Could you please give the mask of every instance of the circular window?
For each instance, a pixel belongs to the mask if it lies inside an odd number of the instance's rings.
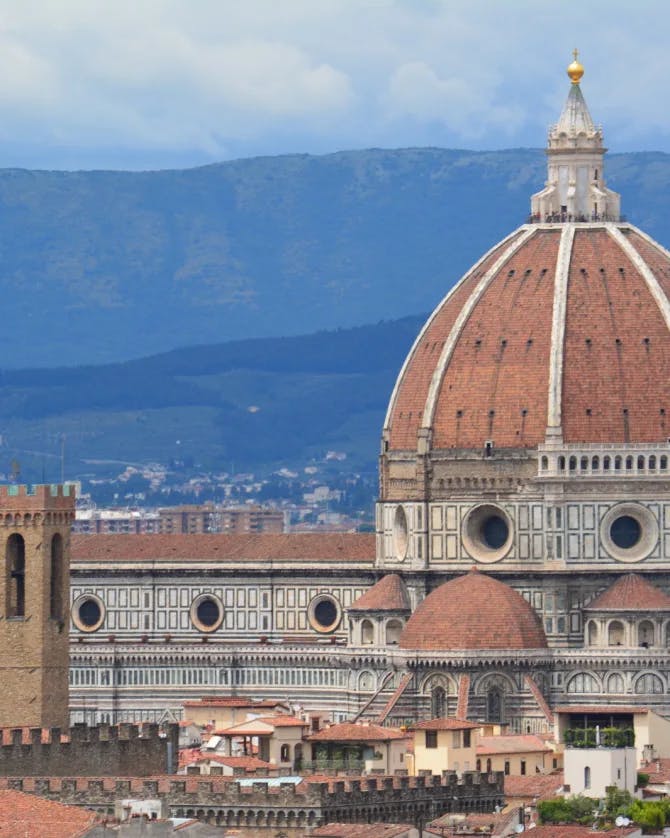
[[[222,623],[224,613],[222,604],[218,597],[209,593],[200,595],[192,602],[190,610],[190,619],[195,628],[202,632],[212,632],[219,628]]]
[[[341,608],[339,603],[333,596],[326,594],[321,594],[314,598],[310,603],[308,607],[308,619],[312,628],[321,633],[326,633],[334,631],[339,625],[341,618]]]
[[[638,562],[648,557],[658,542],[658,524],[655,517],[650,510],[640,504],[634,503],[622,503],[613,507],[606,512],[601,521],[600,530],[601,542],[609,555],[618,561],[631,562]]]
[[[503,558],[508,552],[512,544],[513,532],[511,519],[503,509],[492,504],[482,504],[471,509],[464,518],[462,528],[462,538],[463,544],[468,554],[477,561],[485,563],[495,562]]]
[[[408,525],[406,512],[403,506],[398,505],[395,510],[393,529],[393,544],[395,556],[398,560],[404,560],[407,554],[408,542]]]
[[[638,520],[630,515],[622,515],[614,519],[610,527],[610,535],[611,539],[617,547],[624,549],[630,549],[638,543],[642,534],[642,529]]]
[[[72,607],[72,618],[75,625],[80,631],[89,632],[96,632],[102,625],[105,618],[105,608],[104,604],[100,598],[93,594],[84,594],[76,599]]]

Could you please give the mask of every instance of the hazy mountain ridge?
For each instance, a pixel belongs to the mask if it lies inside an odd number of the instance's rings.
[[[408,311],[430,310],[473,260],[526,218],[530,194],[543,185],[545,161],[542,151],[518,149],[493,153],[429,149],[351,151],[322,156],[296,155],[240,160],[188,170],[148,172],[88,172],[0,171],[0,289],[5,305],[4,329],[0,338],[4,367],[97,363],[142,356],[180,346],[267,335],[298,334],[401,317]],[[665,210],[670,171],[670,154],[611,154],[607,166],[608,183],[623,194],[622,206],[629,218],[664,243],[670,243],[670,216]]]
[[[334,448],[346,453],[350,468],[373,470],[384,412],[397,372],[425,316],[414,316],[370,326],[289,338],[251,340],[189,348],[130,362],[102,366],[4,371],[0,375],[0,472],[14,459],[20,460],[25,480],[57,479],[61,435],[67,438],[67,474],[72,477],[119,471],[119,463],[183,460],[207,470],[226,470],[234,459],[239,469],[267,471],[278,466],[296,467]],[[101,461],[113,461],[111,468]]]

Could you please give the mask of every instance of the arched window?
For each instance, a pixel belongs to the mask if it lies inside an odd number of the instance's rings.
[[[486,769],[487,773],[491,773],[492,769],[492,763],[491,758],[487,758],[486,765]]]
[[[574,455],[569,458],[569,470],[571,471],[575,471],[577,467],[577,459]]]
[[[606,691],[612,694],[620,694],[624,693],[624,680],[622,675],[618,673],[615,673],[608,676]]]
[[[667,456],[664,455],[660,457],[660,469],[663,471],[667,470],[668,466],[668,460]]]
[[[596,471],[599,470],[600,465],[600,461],[598,456],[594,456],[592,459],[592,471]]]
[[[6,611],[7,617],[25,617],[25,542],[21,535],[14,533],[8,538],[6,548],[6,588],[7,592]]]
[[[639,695],[654,694],[661,694],[664,692],[663,683],[659,677],[651,672],[640,676],[635,683],[635,693]]]
[[[58,533],[53,536],[51,543],[50,574],[50,616],[54,619],[62,619],[63,615],[63,543],[62,536]]]
[[[593,620],[589,620],[587,628],[587,642],[589,646],[597,645],[598,639],[598,628],[596,622]]]
[[[446,690],[441,686],[435,686],[431,693],[431,714],[432,718],[442,718],[446,717]]]
[[[373,690],[375,681],[374,676],[371,672],[367,671],[362,671],[359,676],[359,689],[362,691],[369,691]]]
[[[603,469],[606,470],[610,470],[611,460],[609,456],[605,456],[603,459]]]
[[[632,470],[633,468],[633,457],[631,456],[627,456],[625,461],[626,465],[626,470]]]
[[[548,468],[548,458],[544,455],[541,459],[541,469],[545,472]]]
[[[622,457],[620,456],[616,456],[615,459],[614,464],[615,470],[620,471],[622,467]]]
[[[589,766],[584,766],[584,789],[590,789],[591,785],[591,770]]]
[[[503,694],[500,688],[494,687],[487,692],[487,715],[486,720],[489,722],[498,723],[502,723],[503,719]]]
[[[645,458],[642,456],[638,456],[637,461],[637,467],[638,471],[644,471],[645,467]]]
[[[652,622],[648,620],[644,620],[638,624],[638,645],[644,648],[648,648],[654,645],[654,626]]]
[[[386,625],[386,645],[397,645],[403,628],[402,622],[396,619],[397,620],[390,620]]]
[[[282,744],[280,751],[280,762],[290,762],[290,746],[287,744]]]
[[[370,620],[363,620],[361,624],[361,629],[362,645],[373,645],[374,641],[374,626]]]
[[[595,693],[599,692],[598,684],[595,678],[589,673],[578,673],[567,683],[567,693]]]
[[[608,646],[622,646],[624,643],[624,626],[622,622],[615,620],[608,625]]]
[[[584,456],[582,456],[580,460],[580,470],[584,472],[588,471],[588,457]]]
[[[559,456],[558,461],[558,467],[560,471],[564,471],[565,469],[565,457],[563,456]]]
[[[651,471],[656,469],[656,457],[653,455],[649,456],[648,467]]]

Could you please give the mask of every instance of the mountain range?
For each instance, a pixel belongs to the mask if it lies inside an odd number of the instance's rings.
[[[486,249],[527,218],[529,195],[544,184],[544,154],[536,150],[477,152],[429,148],[351,151],[321,156],[297,155],[239,160],[181,171],[117,172],[0,171],[0,291],[3,297],[2,368],[14,368],[111,363],[187,346],[258,337],[295,335],[392,319],[432,308],[463,271]],[[670,174],[670,156],[662,153],[612,154],[607,161],[608,184],[623,194],[622,205],[629,218],[659,240],[670,244],[670,223],[666,195]]]

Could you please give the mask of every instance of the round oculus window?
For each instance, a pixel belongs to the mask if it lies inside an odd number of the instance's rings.
[[[84,594],[76,599],[72,607],[72,618],[75,625],[80,631],[87,632],[96,632],[102,625],[105,618],[105,608],[104,604],[100,598],[93,594]]]
[[[643,560],[651,554],[658,542],[659,532],[658,523],[653,513],[646,507],[641,504],[631,502],[618,504],[607,511],[600,521],[600,536],[602,545],[609,555],[616,560],[624,562],[638,562]]]
[[[462,539],[464,548],[470,556],[479,562],[486,563],[496,562],[503,558],[511,548],[513,535],[512,522],[508,514],[501,508],[492,504],[482,504],[471,509],[464,518],[462,526]]]
[[[631,515],[622,515],[614,519],[610,527],[610,537],[613,543],[618,547],[622,549],[631,549],[639,542],[642,534],[642,528],[639,521]]]
[[[482,524],[481,529],[482,538],[487,547],[492,550],[498,550],[504,547],[509,535],[509,527],[505,519],[498,515],[493,514],[485,518]]]
[[[205,633],[216,631],[222,624],[224,613],[223,606],[220,599],[213,594],[202,594],[195,599],[191,605],[190,612],[191,622],[197,630]]]
[[[323,633],[328,633],[334,631],[340,623],[342,611],[339,603],[333,596],[326,594],[321,594],[314,598],[310,603],[308,607],[308,619],[311,626],[314,630]]]

